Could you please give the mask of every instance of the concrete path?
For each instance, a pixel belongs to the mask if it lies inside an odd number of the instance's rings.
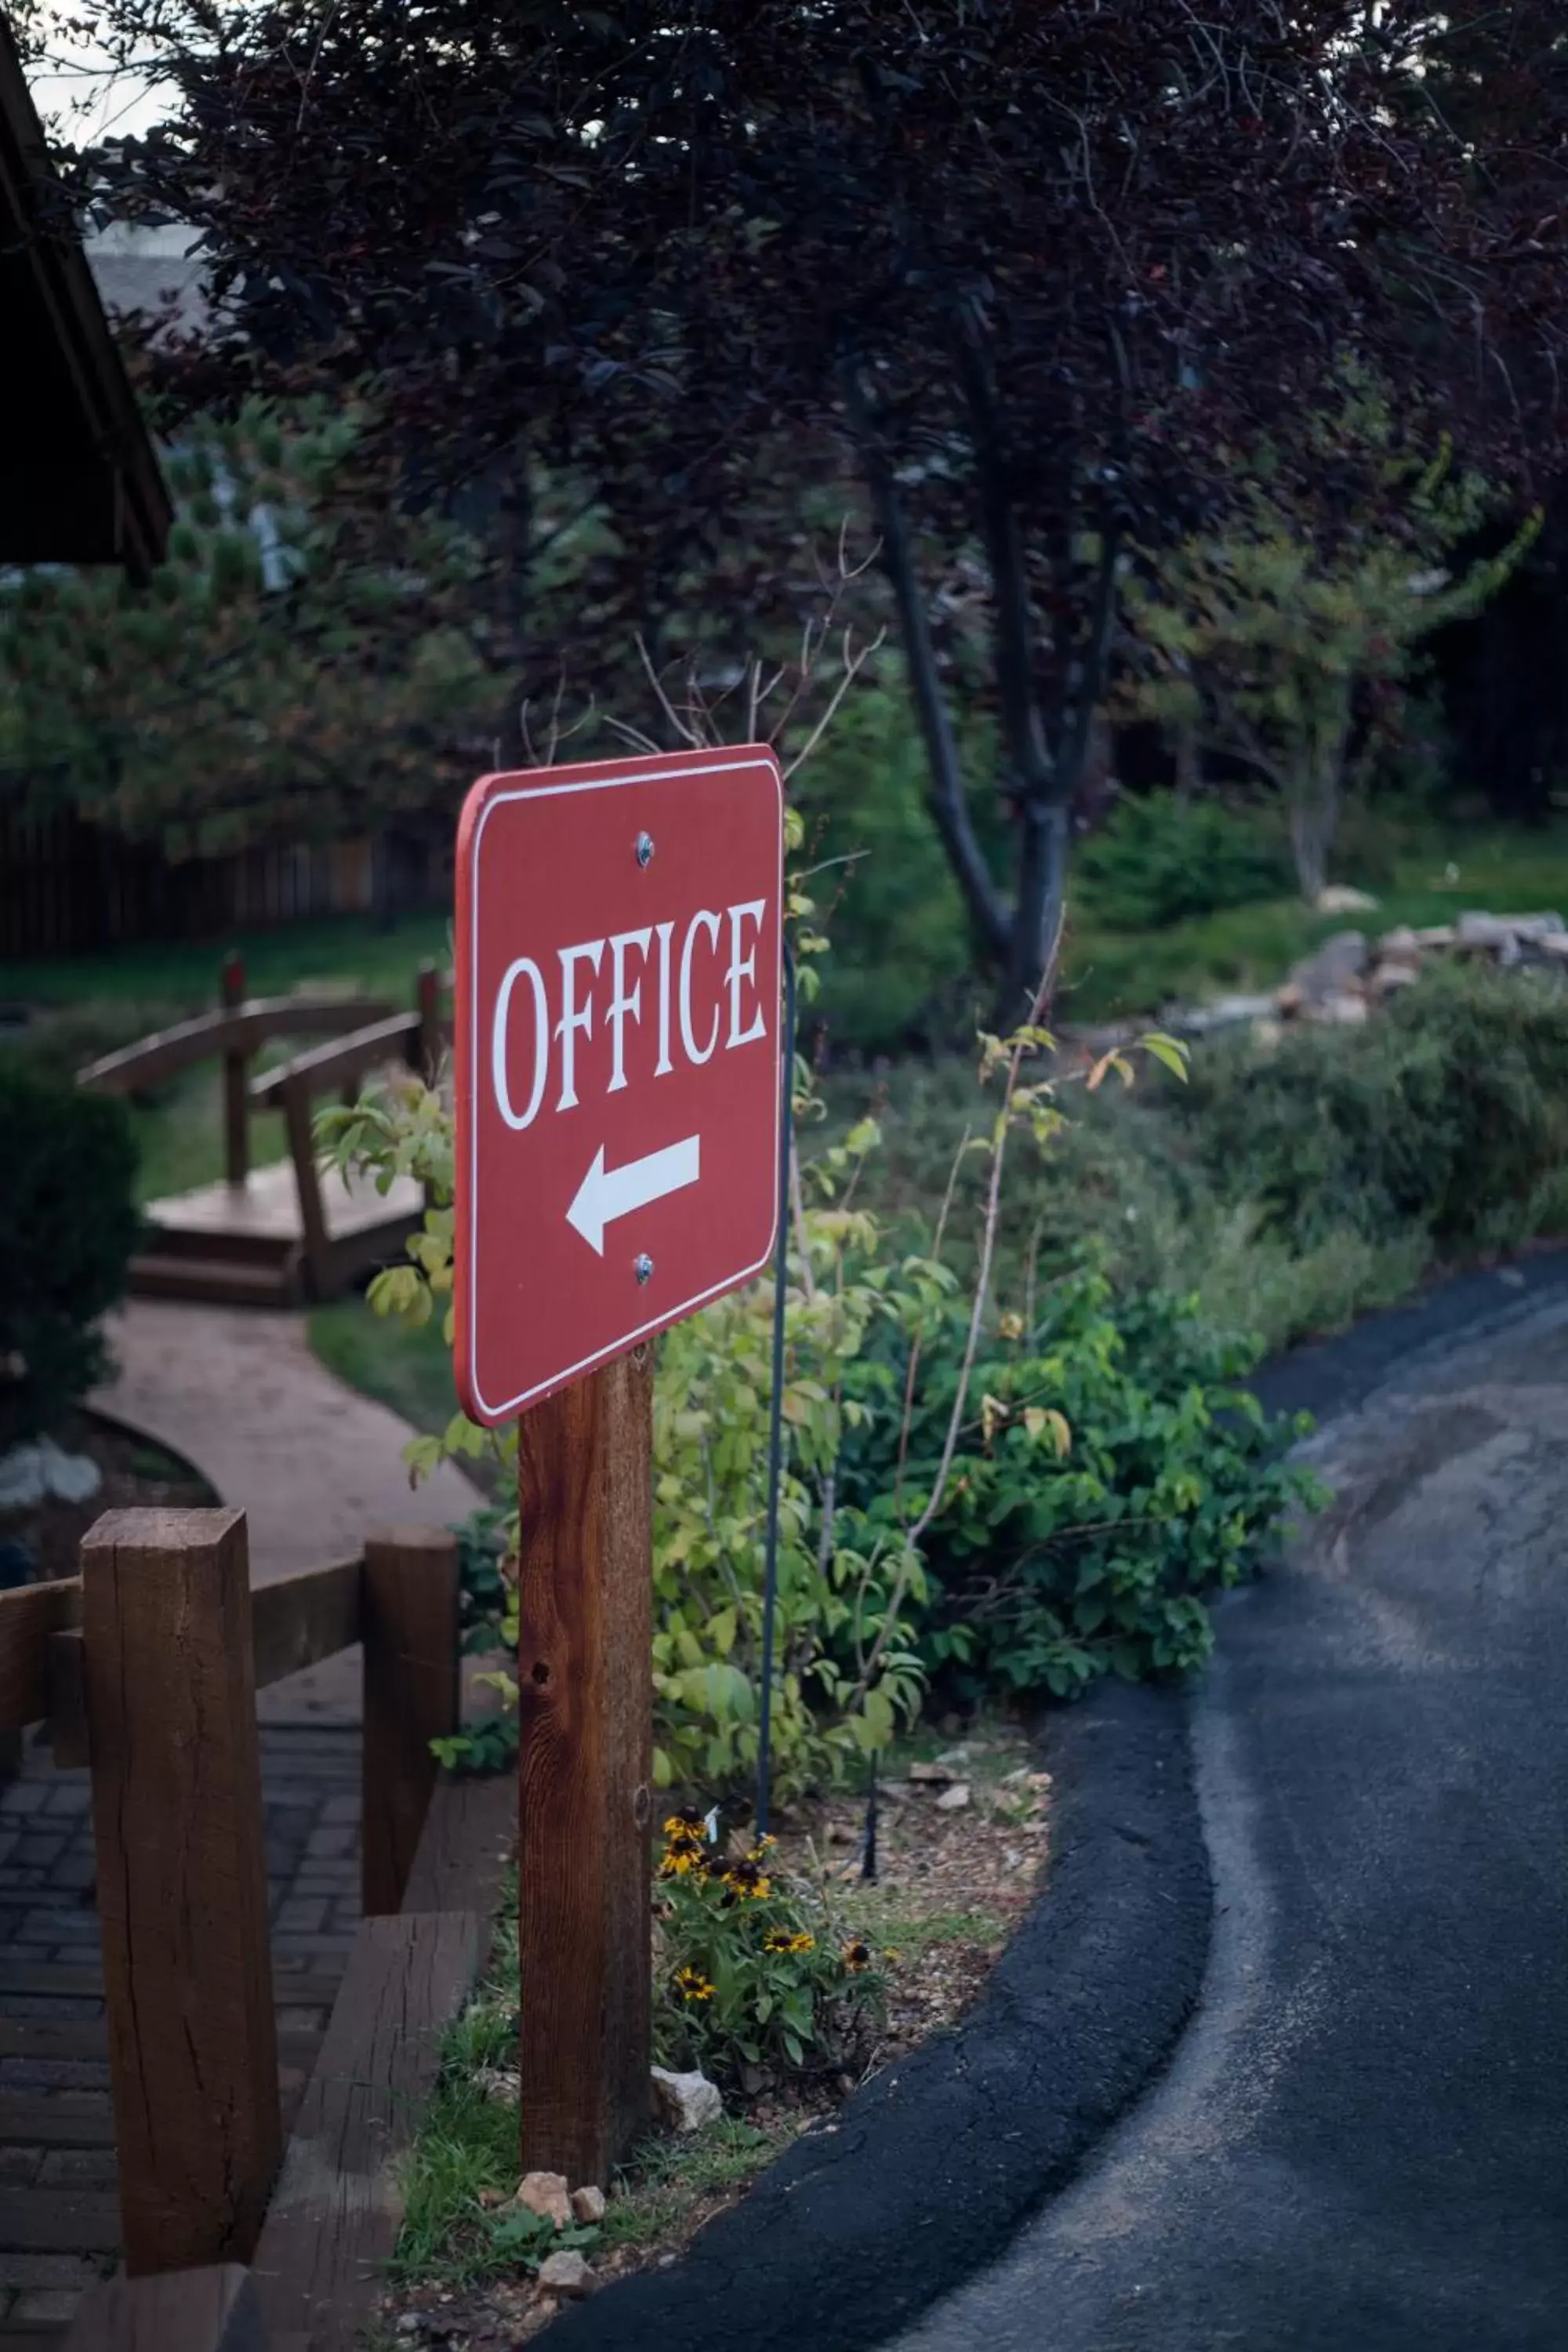
[[[354,1554],[371,1531],[400,1524],[447,1526],[463,1519],[481,1498],[469,1481],[451,1464],[413,1489],[401,1455],[412,1431],[391,1411],[343,1387],[311,1353],[303,1316],[149,1300],[132,1300],[109,1326],[117,1376],[89,1401],[95,1407],[155,1439],[195,1465],[224,1502],[247,1511],[253,1584]],[[263,1721],[358,1715],[359,1660],[355,1651],[259,1695],[258,1712]]]
[[[1215,1884],[1215,1924],[1204,2002],[1165,2079],[1131,2112],[1073,2187],[1041,2211],[1003,2262],[947,2298],[897,2342],[903,2352],[1558,2352],[1568,2336],[1568,1307],[1560,1296],[1415,1361],[1312,1444],[1339,1499],[1278,1575],[1222,1604],[1219,1652],[1194,1708],[1197,1770]]]

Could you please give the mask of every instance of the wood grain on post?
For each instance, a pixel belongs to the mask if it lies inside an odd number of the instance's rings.
[[[130,2276],[248,2259],[280,2158],[281,2139],[245,1521],[239,1512],[127,1510],[107,1513],[82,1541],[83,1686],[91,1764],[98,1891],[125,2264]]]
[[[226,1173],[228,1183],[243,1186],[248,1175],[247,1089],[248,1058],[245,1053],[231,1050],[224,1055]],[[231,951],[225,961],[221,973],[221,1003],[227,1011],[238,1008],[244,1003],[246,984],[244,967],[237,951]]]
[[[605,2186],[647,2111],[650,2046],[651,1583],[652,1352],[644,1346],[531,1409],[520,1422],[519,1463],[521,1515],[520,1779],[521,2132],[522,2168],[563,2172],[574,2185]]]
[[[305,1261],[312,1295],[319,1302],[330,1297],[332,1289],[331,1239],[322,1201],[316,1156],[309,1087],[303,1078],[296,1076],[281,1090],[286,1130],[296,1179]]]
[[[362,1902],[365,1916],[392,1915],[400,1909],[439,1769],[430,1750],[431,1738],[450,1737],[458,1728],[458,1562],[455,1538],[445,1530],[415,1528],[373,1537],[365,1545],[363,1584],[363,1692]]]

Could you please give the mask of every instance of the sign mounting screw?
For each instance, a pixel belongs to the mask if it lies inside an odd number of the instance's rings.
[[[638,1286],[646,1285],[654,1273],[654,1262],[650,1256],[645,1253],[639,1255],[635,1261],[634,1270]]]
[[[637,835],[635,845],[635,854],[639,866],[646,869],[651,862],[654,855],[655,845],[652,836],[644,830]]]

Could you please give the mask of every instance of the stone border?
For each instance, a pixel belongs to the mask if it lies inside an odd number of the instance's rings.
[[[868,2352],[1005,2245],[1032,2208],[1064,2183],[1168,2055],[1197,1998],[1207,1952],[1211,1910],[1209,1873],[1192,1774],[1184,1701],[1179,1692],[1109,1684],[1081,1706],[1047,1718],[1044,1753],[1054,1774],[1048,1899],[1033,1906],[965,2021],[879,2075],[848,2101],[829,2126],[808,2131],[736,2205],[708,2223],[678,2264],[610,2284],[591,2302],[565,2310],[548,2333],[562,2352]]]

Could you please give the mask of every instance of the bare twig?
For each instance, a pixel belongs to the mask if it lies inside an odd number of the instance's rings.
[[[703,748],[702,739],[679,717],[654,667],[645,639],[640,631],[636,634],[635,643],[647,677],[663,713],[675,732],[692,748]]]
[[[1001,1184],[1012,1111],[1026,1054],[1033,1048],[1033,1034],[1051,997],[1060,947],[1061,927],[1059,919],[1046,968],[1031,1005],[1028,1022],[1014,1039],[1008,1058],[1005,1086],[993,1148],[983,1227],[981,1253],[961,1370],[935,1479],[926,1505],[905,1537],[903,1552],[879,1631],[846,1711],[852,1712],[865,1696],[901,1610],[918,1546],[933,1521],[945,1496],[961,1433],[992,1275],[1000,1214]]]

